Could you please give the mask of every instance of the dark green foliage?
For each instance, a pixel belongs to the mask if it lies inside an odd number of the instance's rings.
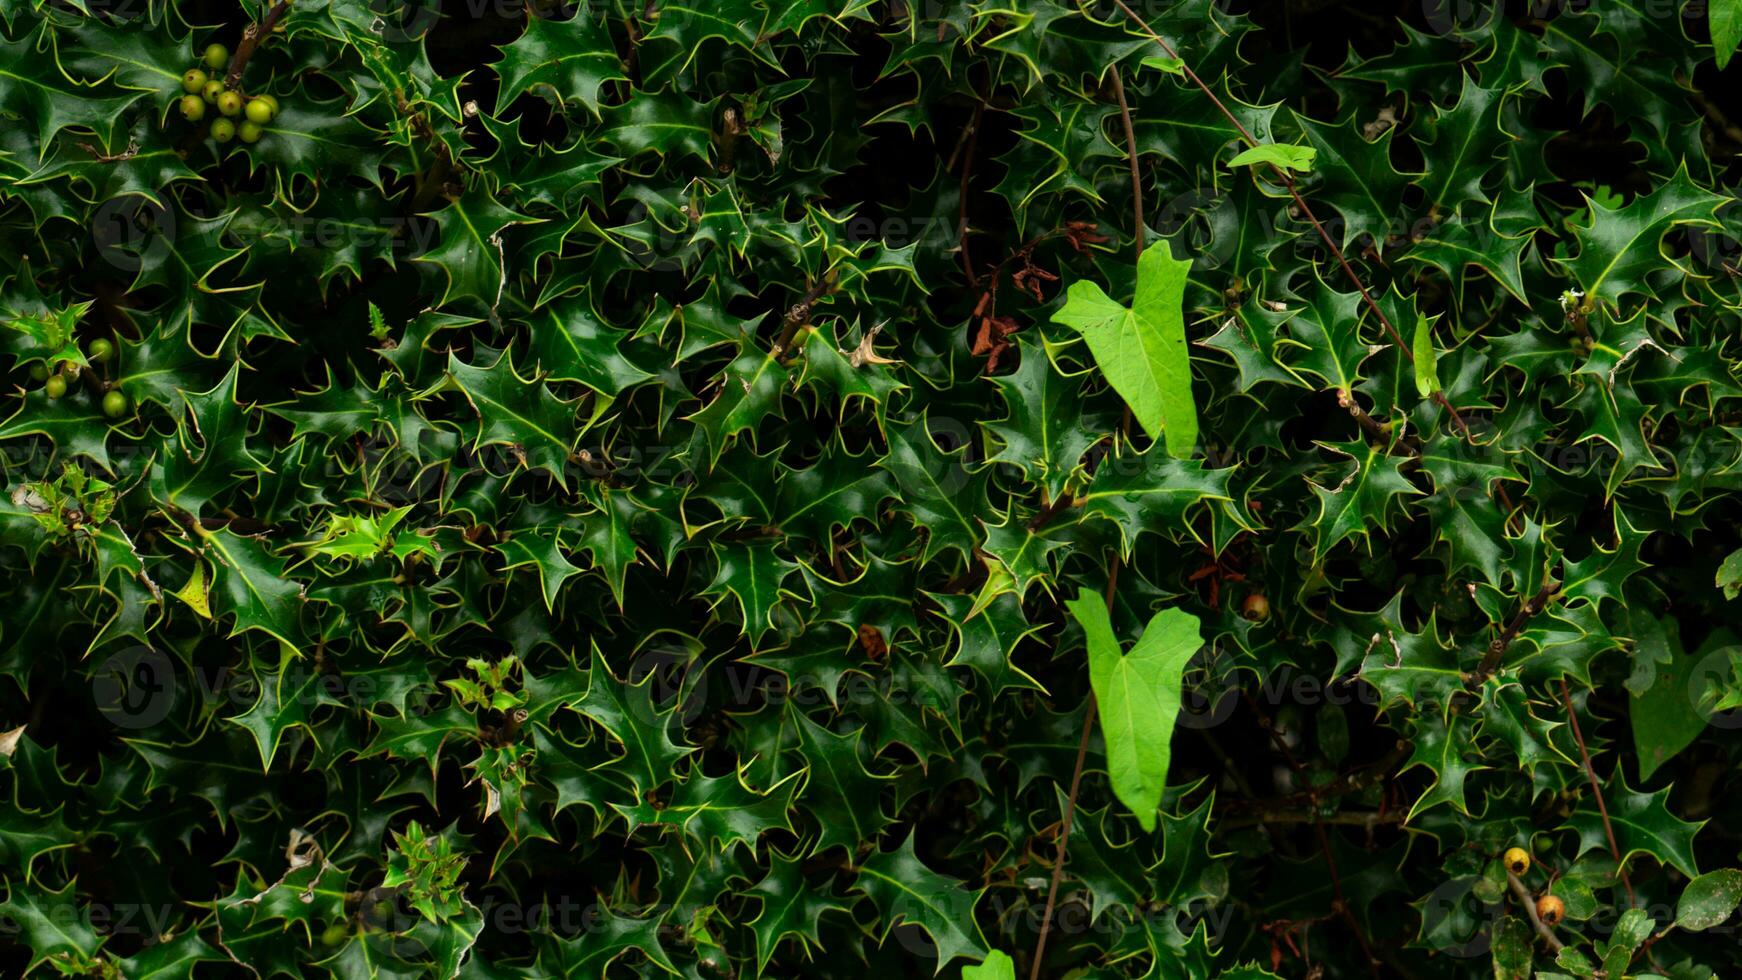
[[[904,977],[1029,975],[1082,733],[1090,736],[1042,977],[1737,976],[1740,810],[1742,428],[1740,211],[1735,5],[1544,4],[1499,13],[1463,3],[1129,2],[1239,122],[1239,129],[1115,3],[1059,0],[529,0],[12,0],[0,6],[0,369],[4,496],[0,500],[0,973],[105,977]],[[1164,609],[1200,623],[1158,813],[1134,816],[1112,794],[1081,629],[1063,603],[1106,595],[1118,654]],[[1148,375],[1138,419],[1106,379],[1124,368],[1057,318],[1074,284],[1123,326],[1172,318],[1156,305],[1123,320],[1138,284],[1137,245],[1183,263],[1191,396]],[[1565,905],[1552,947],[1528,911],[1546,894]],[[1138,233],[1121,101],[1129,103],[1143,205]],[[1263,159],[1288,164],[1324,238]],[[1533,862],[1511,881],[1499,857],[1514,846]]]

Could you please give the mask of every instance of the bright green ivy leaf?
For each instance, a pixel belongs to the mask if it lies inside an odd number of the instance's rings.
[[[1136,294],[1129,308],[1110,299],[1099,285],[1086,280],[1071,284],[1065,305],[1053,314],[1053,321],[1077,329],[1083,336],[1104,376],[1130,407],[1134,416],[1154,440],[1165,440],[1170,456],[1188,459],[1197,448],[1198,410],[1192,391],[1192,378],[1181,302],[1191,261],[1173,259],[1165,242],[1146,249],[1138,262]]]
[[[1250,147],[1228,161],[1228,167],[1251,166],[1268,166],[1284,171],[1302,173],[1311,172],[1317,152],[1314,148],[1287,144],[1268,143]]]
[[[1086,635],[1091,683],[1098,703],[1114,792],[1133,814],[1146,832],[1153,831],[1170,763],[1173,722],[1179,711],[1183,670],[1202,644],[1197,617],[1178,609],[1168,609],[1154,615],[1129,653],[1122,651],[1102,598],[1085,589],[1066,605]]]

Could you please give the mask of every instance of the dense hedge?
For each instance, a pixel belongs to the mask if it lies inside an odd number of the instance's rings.
[[[1736,208],[1740,3],[1402,4],[1181,0],[362,0],[5,0],[0,7],[0,361],[5,498],[0,501],[0,972],[101,977],[1208,977],[1736,976],[1742,660],[1730,623],[1742,577],[1741,209]]]

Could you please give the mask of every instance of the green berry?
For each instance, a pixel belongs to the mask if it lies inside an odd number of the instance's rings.
[[[206,114],[206,103],[199,95],[186,95],[179,102],[180,113],[190,122],[199,122]]]
[[[213,139],[220,144],[229,142],[236,134],[235,126],[228,118],[220,118],[213,121],[210,128],[210,134]]]
[[[110,390],[104,395],[102,406],[105,415],[111,418],[121,418],[127,411],[129,407],[129,401],[126,395],[118,390]]]
[[[256,100],[263,102],[268,106],[273,117],[276,117],[280,110],[280,105],[276,97],[269,94],[263,94],[256,97]]]
[[[213,79],[209,81],[203,86],[201,91],[204,101],[209,104],[215,104],[220,95],[225,91],[224,85],[221,81]]]
[[[48,378],[44,383],[44,389],[49,399],[57,399],[65,395],[67,388],[67,382],[63,376],[56,374]]]
[[[100,363],[108,361],[114,352],[114,347],[112,342],[106,338],[98,338],[91,341],[87,348],[87,357],[92,361]]]
[[[254,123],[264,125],[272,119],[274,112],[273,107],[261,98],[255,98],[246,104],[245,113],[248,120]]]
[[[241,95],[233,91],[224,91],[218,95],[216,105],[222,115],[229,117],[234,117],[241,114],[243,106]]]
[[[244,143],[256,143],[261,137],[264,129],[258,124],[251,121],[243,121],[236,131]]]
[[[39,361],[30,365],[29,370],[29,375],[32,380],[40,383],[45,381],[49,377],[47,366]]]
[[[182,84],[184,91],[190,94],[199,94],[210,79],[206,72],[195,67],[182,75]]]
[[[215,70],[222,68],[226,65],[229,59],[228,49],[223,44],[213,43],[206,48],[203,55],[203,63],[209,68]]]

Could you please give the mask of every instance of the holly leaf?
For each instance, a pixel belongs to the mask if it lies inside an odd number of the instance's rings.
[[[808,956],[813,949],[822,950],[819,932],[821,916],[827,912],[850,913],[848,904],[830,894],[828,889],[816,887],[807,882],[803,869],[804,861],[799,855],[786,855],[771,849],[769,856],[769,870],[758,884],[742,893],[759,899],[761,903],[757,916],[748,924],[755,938],[758,976],[765,971],[780,942],[787,937],[796,937]]]
[[[894,852],[876,851],[858,866],[855,887],[869,896],[882,913],[882,940],[898,925],[905,923],[923,929],[937,947],[935,973],[960,956],[982,961],[989,953],[973,911],[981,893],[967,889],[961,882],[930,870],[915,854],[913,837],[911,833]]]
[[[1057,499],[1081,463],[1082,456],[1111,429],[1111,419],[1087,416],[1079,379],[1064,376],[1054,368],[1042,349],[1022,338],[1017,345],[1021,356],[1016,371],[992,379],[1001,392],[1009,412],[1005,419],[986,425],[986,430],[1001,440],[1002,448],[987,461],[1014,464],[1044,489],[1046,500]]]
[[[153,463],[149,480],[151,496],[161,503],[199,516],[218,494],[235,483],[237,473],[255,473],[267,469],[265,464],[248,450],[249,411],[236,400],[240,364],[233,365],[223,381],[206,392],[181,392],[186,412],[178,425],[179,446],[171,447]]]
[[[477,192],[454,200],[445,208],[428,216],[439,227],[439,242],[416,260],[438,267],[446,277],[447,284],[435,306],[447,306],[459,300],[473,300],[494,311],[500,301],[509,276],[503,232],[513,225],[531,223],[541,220],[516,213],[502,206],[489,193]]]
[[[1334,488],[1313,483],[1310,488],[1320,503],[1318,515],[1310,522],[1317,532],[1314,554],[1321,561],[1335,545],[1352,537],[1368,538],[1372,530],[1386,527],[1391,498],[1421,493],[1402,473],[1403,458],[1391,456],[1381,446],[1363,441],[1345,443],[1323,443],[1325,447],[1349,457],[1352,462]]]
[[[1603,851],[1609,847],[1606,825],[1611,826],[1624,864],[1635,855],[1643,853],[1691,878],[1698,874],[1692,841],[1706,822],[1686,822],[1672,815],[1665,805],[1672,791],[1667,788],[1655,793],[1636,792],[1628,787],[1621,773],[1616,773],[1603,793],[1607,804],[1607,820],[1590,799],[1582,799],[1561,827],[1576,831],[1580,838],[1577,853],[1581,855],[1594,850]]]
[[[797,797],[814,817],[819,830],[815,844],[818,850],[840,845],[852,849],[860,841],[873,838],[888,822],[879,798],[891,779],[869,772],[864,765],[863,730],[839,735],[817,724],[795,706],[788,709],[798,748],[806,763],[804,781]]]
[[[537,16],[528,17],[525,33],[503,49],[503,58],[492,65],[501,80],[497,104],[509,106],[521,95],[531,91],[549,98],[560,108],[570,99],[578,100],[595,118],[601,114],[597,90],[607,82],[627,80],[603,15],[593,8],[583,6],[576,15],[564,21]]]
[[[952,550],[971,555],[984,535],[980,508],[985,501],[987,476],[982,472],[971,472],[964,466],[965,446],[947,452],[940,450],[933,438],[929,419],[922,417],[916,421],[888,429],[889,454],[876,463],[893,476],[901,493],[897,508],[910,514],[926,532],[926,541],[921,560],[926,563],[932,556]]]
[[[561,486],[566,487],[567,462],[579,435],[574,408],[556,397],[544,382],[520,378],[504,353],[487,368],[461,362],[456,354],[450,351],[447,364],[448,383],[463,394],[477,414],[477,428],[471,439],[474,446],[505,445],[527,466],[543,469]]]
[[[1630,204],[1612,206],[1593,198],[1586,198],[1590,214],[1588,222],[1571,228],[1580,250],[1572,258],[1556,258],[1556,263],[1569,272],[1592,304],[1600,303],[1617,310],[1623,298],[1633,293],[1657,298],[1658,294],[1649,275],[1667,266],[1692,274],[1690,266],[1665,250],[1662,242],[1671,229],[1679,226],[1716,227],[1714,211],[1728,200],[1692,183],[1685,165],[1650,194],[1640,196]]]
[[[1085,491],[1075,498],[1085,516],[1113,521],[1120,533],[1122,552],[1129,557],[1141,533],[1150,532],[1178,538],[1189,527],[1187,517],[1202,503],[1232,501],[1230,483],[1232,468],[1209,469],[1203,461],[1173,458],[1154,445],[1144,453],[1110,457],[1102,461]]]
[[[248,732],[258,749],[263,774],[271,772],[272,763],[285,732],[294,727],[301,727],[314,736],[310,708],[320,704],[339,704],[326,691],[320,676],[312,671],[299,668],[266,673],[253,679],[260,696],[246,712],[226,717],[225,721]]]
[[[496,545],[496,550],[505,557],[504,570],[533,565],[539,579],[547,610],[554,610],[556,600],[568,579],[583,574],[583,569],[569,562],[561,547],[561,535],[558,528],[547,526],[516,528],[509,539]]]
[[[779,555],[774,544],[765,542],[714,542],[713,549],[717,567],[715,577],[702,593],[723,598],[729,595],[736,603],[742,622],[742,631],[753,647],[759,645],[763,636],[773,627],[774,610],[783,599],[794,594],[782,587],[785,578],[798,568],[798,564]]]
[[[284,561],[272,555],[259,539],[235,534],[226,527],[199,535],[213,566],[212,587],[215,615],[234,615],[230,637],[249,630],[259,630],[275,637],[294,649],[300,645],[303,635],[297,621],[303,602],[303,587],[287,577]]]

